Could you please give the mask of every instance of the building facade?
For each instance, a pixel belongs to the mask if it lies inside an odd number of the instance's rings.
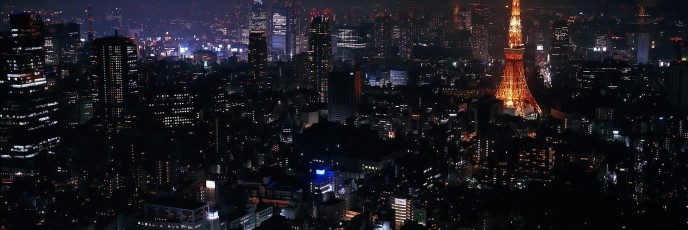
[[[48,85],[45,74],[44,30],[41,15],[37,13],[19,13],[10,15],[11,36],[3,39],[2,43],[9,44],[5,50],[0,51],[0,86],[4,89],[0,91],[0,154],[3,158],[29,158],[55,147],[59,142],[59,137],[56,132],[57,122],[55,115],[57,108],[57,102],[49,98]]]
[[[313,12],[311,16],[311,23],[310,27],[309,48],[308,52],[309,56],[309,82],[318,95],[318,102],[327,103],[327,97],[328,85],[327,80],[328,74],[332,69],[332,50],[330,30],[330,13],[326,12],[322,13],[317,12]]]
[[[109,132],[115,132],[121,128],[124,121],[125,113],[125,108],[132,100],[136,100],[135,95],[137,88],[137,50],[135,44],[129,38],[115,36],[95,39],[92,44],[92,51],[91,62],[93,77],[95,81],[95,91],[94,118]]]

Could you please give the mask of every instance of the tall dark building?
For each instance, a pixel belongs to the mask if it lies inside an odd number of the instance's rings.
[[[670,93],[671,110],[679,114],[684,115],[688,114],[688,62],[679,60],[678,60],[671,64]]]
[[[488,51],[489,47],[489,43],[488,26],[490,22],[489,19],[489,13],[487,5],[484,0],[480,0],[470,4],[472,9],[471,16],[472,29],[471,30],[471,36],[472,54],[474,58],[479,60],[486,61],[489,59],[489,55]]]
[[[555,22],[552,26],[552,36],[551,41],[552,43],[550,53],[551,73],[553,78],[556,82],[560,82],[565,66],[569,60],[569,57],[571,49],[570,37],[568,25],[567,21],[560,20]]]
[[[325,13],[314,12],[312,13],[311,22],[309,33],[309,48],[308,52],[309,56],[309,81],[318,94],[319,96],[319,101],[324,103],[327,102],[327,90],[328,85],[327,80],[328,73],[332,70],[332,53],[330,21],[330,13],[326,11]]]
[[[267,46],[266,35],[264,31],[260,30],[252,30],[249,35],[248,58],[251,68],[252,74],[251,79],[251,84],[261,85],[266,81],[267,55]]]
[[[193,127],[196,123],[195,94],[189,91],[188,87],[180,86],[159,86],[154,89],[152,94],[149,98],[148,106],[151,111],[151,116],[153,120],[161,124],[165,127],[171,129],[180,130]]]
[[[380,58],[385,58],[389,57],[391,46],[392,29],[391,24],[391,17],[383,13],[377,13],[374,17],[373,32],[372,30],[371,48],[375,50],[374,55]]]
[[[398,54],[401,58],[401,59],[405,61],[410,59],[411,57],[413,45],[413,34],[412,30],[414,25],[413,24],[413,18],[410,13],[406,13],[401,15],[396,27],[398,31],[394,33],[397,37],[395,37],[395,45],[398,46]]]
[[[46,48],[46,65],[54,65],[77,64],[77,50],[81,47],[80,34],[80,25],[76,23],[62,23],[58,24],[46,25],[46,36],[45,40]]]
[[[95,39],[92,44],[92,53],[91,62],[94,81],[95,79],[95,91],[94,118],[110,132],[116,131],[120,129],[124,120],[125,113],[125,109],[128,105],[132,105],[135,99],[134,95],[137,87],[136,83],[137,71],[137,53],[135,44],[130,39],[123,37],[115,36]]]
[[[348,119],[356,116],[360,95],[361,72],[336,71],[329,73],[328,86],[328,121],[345,124]]]
[[[290,15],[287,7],[280,6],[273,8],[271,19],[272,24],[271,31],[271,47],[270,52],[271,60],[275,61],[282,60],[286,60],[290,59],[289,52],[290,54],[290,47],[288,43],[290,29],[289,22]]]
[[[46,48],[46,59],[51,59],[46,61],[46,65],[54,65],[77,64],[77,50],[81,45],[81,28],[78,24],[71,22],[73,23],[65,23],[46,25],[46,47],[49,43],[52,47],[52,49]]]
[[[335,55],[337,60],[345,62],[348,61],[352,61],[359,57],[363,56],[363,52],[367,46],[366,47],[365,35],[362,31],[361,27],[342,26],[336,29],[336,34],[334,35],[336,38],[336,53]]]
[[[287,48],[287,52],[290,59],[302,52],[298,49],[300,43],[303,38],[302,33],[302,22],[300,1],[286,0],[285,5],[287,12],[288,17],[287,18],[287,36],[286,40]]]
[[[253,5],[252,3],[249,21],[249,29],[252,30],[261,30],[266,31],[268,28],[268,16],[267,11],[264,4],[263,5],[262,0],[254,0]]]
[[[3,39],[0,43],[8,44],[0,54],[0,84],[1,88],[0,93],[0,154],[2,158],[30,158],[43,151],[49,150],[58,144],[59,138],[55,130],[57,122],[54,116],[57,109],[57,103],[50,99],[47,91],[48,85],[46,80],[44,62],[45,62],[43,24],[41,15],[36,13],[19,13],[10,15],[10,22],[11,32],[9,37]]]

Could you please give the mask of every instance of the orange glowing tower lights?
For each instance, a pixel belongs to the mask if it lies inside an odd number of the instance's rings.
[[[505,113],[509,113],[516,116],[526,117],[535,113],[539,114],[542,112],[531,93],[527,85],[524,72],[523,63],[524,46],[522,39],[522,34],[520,0],[512,0],[512,8],[509,29],[508,47],[504,49],[506,57],[506,64],[503,71],[503,77],[496,94],[497,99],[504,101],[504,109]]]

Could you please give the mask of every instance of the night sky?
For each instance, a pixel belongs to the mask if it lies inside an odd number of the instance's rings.
[[[688,0],[0,0],[0,229],[297,229],[301,230],[344,229],[389,230],[420,229],[688,229]],[[520,12],[511,2],[521,2]]]

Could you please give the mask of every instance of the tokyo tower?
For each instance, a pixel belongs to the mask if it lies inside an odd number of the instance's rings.
[[[524,46],[522,40],[522,34],[520,0],[513,0],[509,29],[508,47],[504,49],[506,56],[506,64],[503,73],[503,77],[496,94],[496,98],[504,102],[504,109],[505,113],[509,113],[515,116],[525,117],[534,113],[540,114],[542,112],[531,93],[527,85],[524,72],[523,63]]]

